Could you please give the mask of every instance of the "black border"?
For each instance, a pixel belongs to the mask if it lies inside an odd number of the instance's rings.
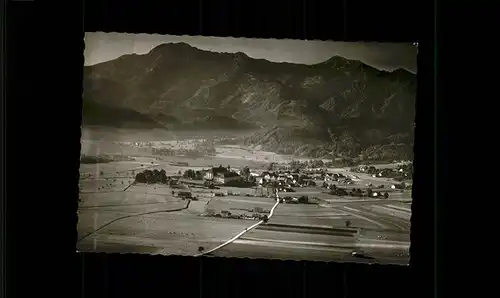
[[[0,285],[0,296],[4,297],[6,294],[6,281],[4,277],[6,272],[6,241],[7,237],[6,220],[6,205],[4,188],[5,172],[5,127],[5,110],[4,106],[5,104],[6,92],[5,88],[6,84],[6,66],[4,60],[6,56],[5,38],[6,28],[5,26],[7,22],[6,17],[6,3],[2,2],[2,5],[0,9],[0,102],[0,123],[1,127],[0,136],[0,188],[1,192],[0,211],[0,278],[1,276]]]
[[[16,287],[16,292],[27,290],[25,273],[38,280],[40,288],[49,268],[57,269],[57,289],[51,289],[65,296],[77,294],[85,297],[130,295],[136,291],[141,297],[157,291],[168,293],[187,291],[183,296],[230,296],[237,292],[259,294],[258,284],[268,284],[279,296],[283,293],[299,297],[322,296],[326,293],[340,297],[355,297],[366,291],[371,295],[428,297],[434,294],[434,229],[429,219],[434,218],[432,198],[414,205],[412,224],[412,265],[408,267],[307,262],[176,257],[155,257],[140,255],[74,254],[74,236],[66,238],[61,235],[76,235],[74,210],[76,205],[81,108],[81,85],[83,58],[83,17],[86,31],[105,31],[224,36],[234,36],[334,40],[419,41],[419,58],[416,143],[416,173],[415,188],[422,193],[434,195],[434,162],[433,141],[428,137],[434,134],[433,76],[434,20],[432,3],[403,4],[403,6],[388,1],[366,8],[366,1],[329,2],[320,0],[306,1],[285,1],[280,4],[269,1],[217,1],[168,1],[154,6],[136,1],[97,1],[63,3],[42,18],[55,23],[42,23],[32,17],[21,18],[17,15],[8,19],[10,26],[24,27],[21,39],[18,32],[8,34],[19,38],[9,43],[9,74],[17,82],[8,82],[10,92],[16,92],[16,102],[9,101],[9,113],[14,106],[16,116],[8,118],[8,158],[12,167],[5,169],[10,174],[31,168],[30,162],[23,159],[18,145],[10,147],[18,129],[26,132],[22,119],[30,118],[32,134],[40,137],[40,155],[53,156],[56,150],[61,165],[40,174],[40,181],[29,187],[21,179],[9,180],[9,211],[8,256],[16,259],[16,274],[10,275],[20,287]],[[48,210],[41,216],[26,209],[18,198],[26,197],[39,198],[43,195],[35,190],[53,182],[57,176],[58,192],[50,195],[53,207],[33,200],[32,210]],[[11,11],[26,15],[27,3],[10,1]],[[47,225],[61,227],[54,233],[40,232],[33,228],[41,224],[38,217]],[[47,139],[64,141],[65,151],[53,149]],[[290,278],[277,285],[266,282],[284,274]],[[251,288],[241,289],[239,279],[253,279]],[[78,293],[63,290],[62,284],[72,284],[76,282]],[[22,266],[18,261],[20,254],[24,260],[30,259],[30,265]],[[29,77],[35,87],[29,88],[25,81]],[[38,221],[26,221],[27,213]],[[389,282],[393,277],[397,280],[396,286]],[[20,42],[15,50],[10,47],[16,42]],[[36,123],[47,123],[45,129]],[[228,287],[221,293],[220,287]]]

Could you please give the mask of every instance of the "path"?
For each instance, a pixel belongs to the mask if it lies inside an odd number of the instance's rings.
[[[186,206],[182,207],[183,208],[168,209],[152,211],[145,212],[127,215],[119,217],[103,225],[91,232],[81,238],[77,240],[77,243],[94,234],[106,227],[120,220],[133,217],[145,215],[159,213],[173,212],[180,211],[188,209],[191,201],[189,200],[188,199]]]

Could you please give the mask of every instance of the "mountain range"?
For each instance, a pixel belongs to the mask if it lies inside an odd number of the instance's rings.
[[[161,44],[145,55],[130,54],[107,62],[84,67],[83,125],[141,128],[162,128],[170,130],[206,130],[229,129],[254,132],[243,140],[248,145],[260,145],[264,148],[275,152],[318,157],[350,157],[364,155],[371,159],[412,158],[416,86],[416,76],[402,68],[391,72],[382,71],[359,62],[335,56],[322,63],[311,65],[272,62],[261,59],[253,59],[242,53],[218,53],[201,50],[184,43]]]

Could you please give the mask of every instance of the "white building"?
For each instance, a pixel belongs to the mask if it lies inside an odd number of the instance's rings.
[[[233,172],[229,172],[225,173],[220,173],[215,176],[214,181],[217,183],[222,184],[226,184],[233,181],[237,181],[243,179],[239,175]]]
[[[213,173],[212,171],[206,171],[205,173],[204,171],[203,179],[208,180],[212,180],[214,178]]]

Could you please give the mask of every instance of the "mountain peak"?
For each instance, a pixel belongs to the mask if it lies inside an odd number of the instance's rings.
[[[333,56],[321,63],[326,64],[328,64],[340,62],[345,62],[347,59],[343,57],[336,55]]]
[[[184,42],[179,42],[177,43],[164,43],[159,45],[152,49],[149,53],[160,53],[164,51],[181,51],[193,49],[197,49]]]
[[[318,65],[329,66],[337,67],[356,66],[360,66],[360,65],[364,66],[366,65],[357,60],[352,60],[336,55],[323,62],[318,64]]]

